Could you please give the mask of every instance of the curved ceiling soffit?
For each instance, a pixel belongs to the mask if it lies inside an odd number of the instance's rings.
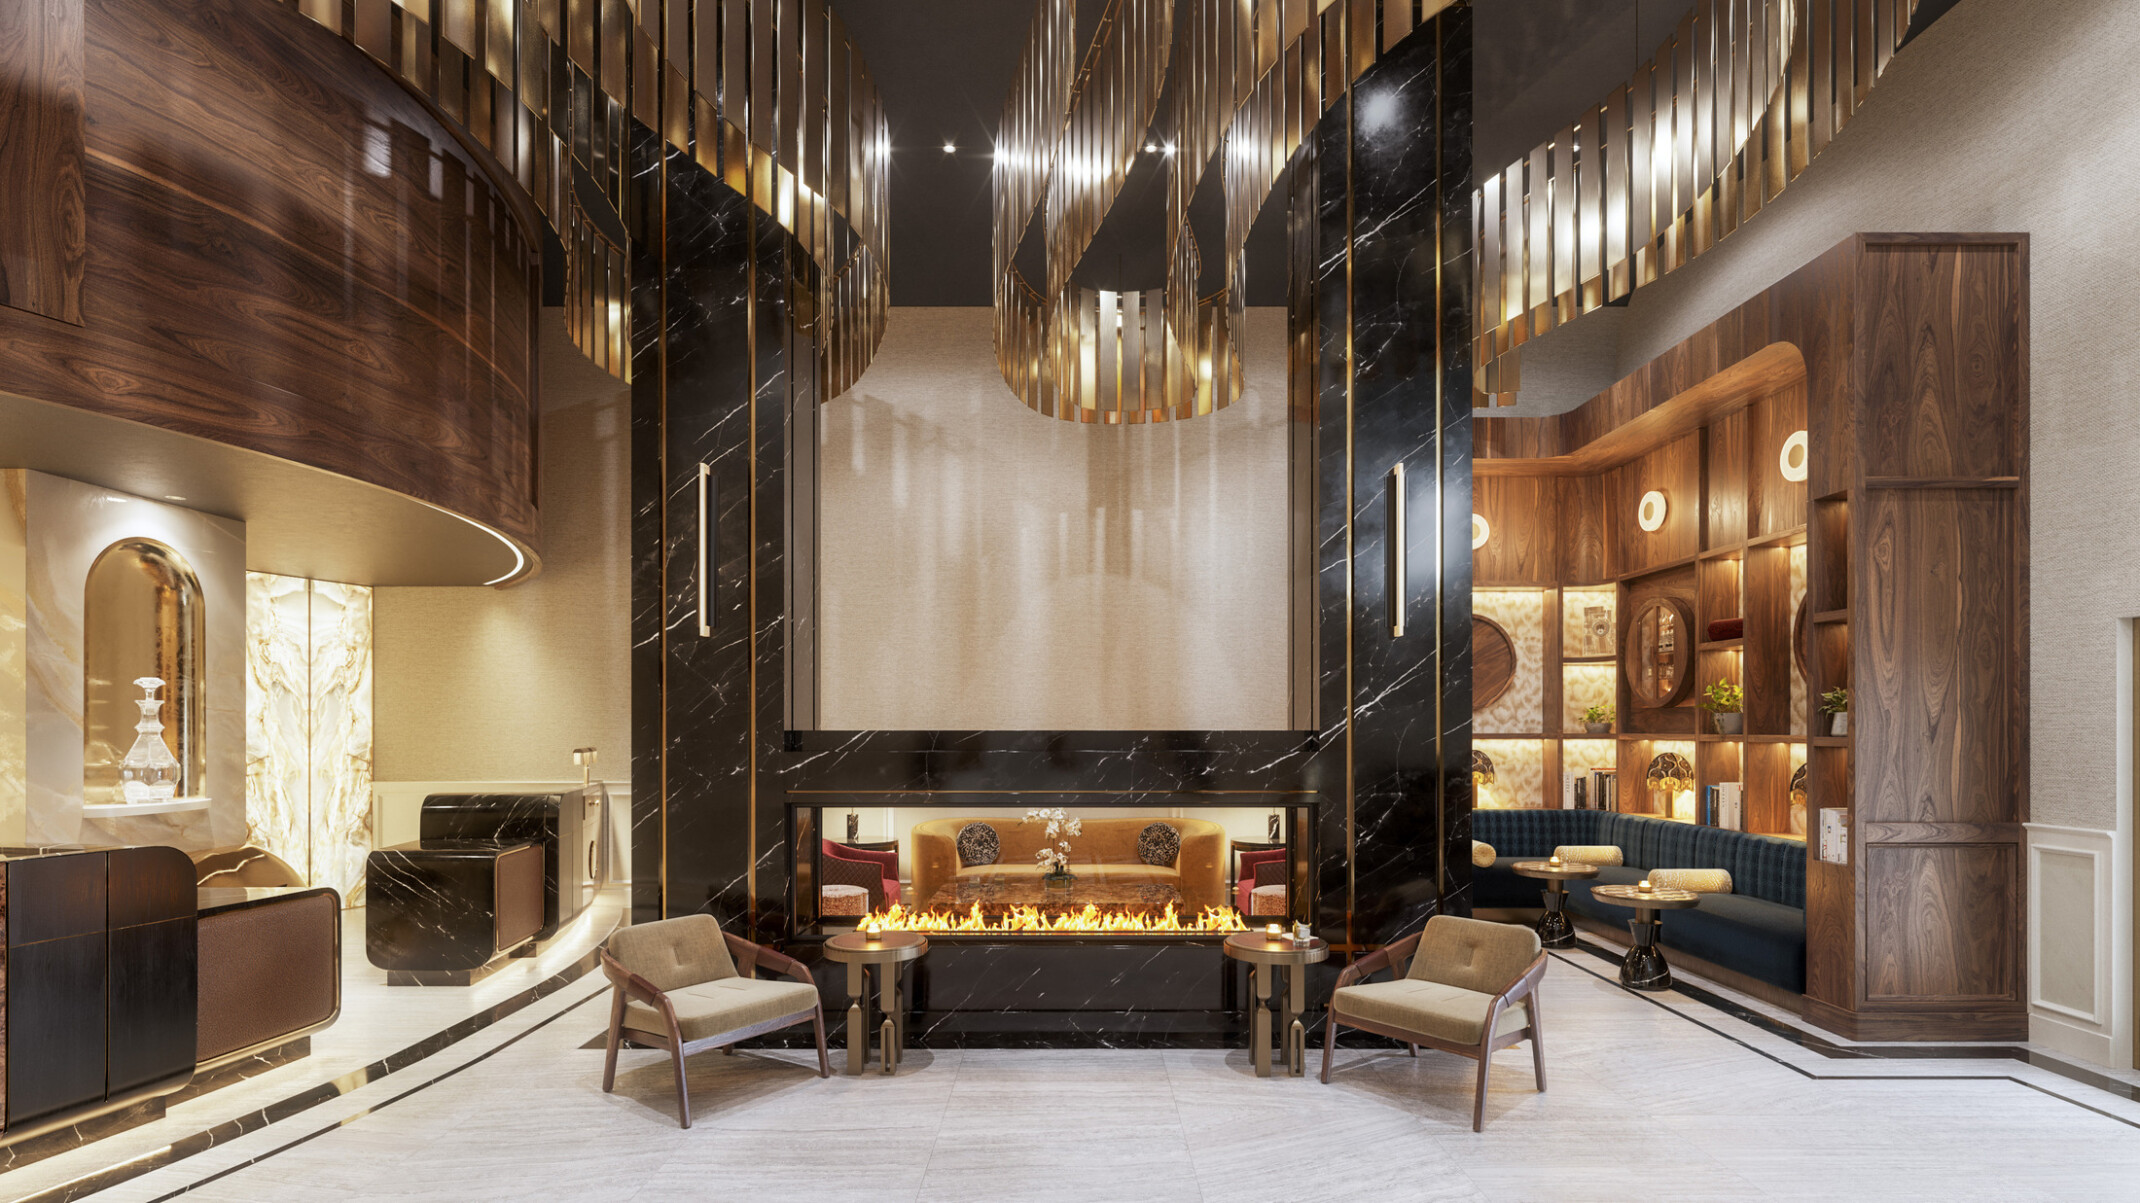
[[[591,178],[616,211],[625,211],[631,125],[635,118],[793,234],[812,261],[821,396],[836,396],[860,377],[882,339],[887,301],[887,139],[884,110],[865,64],[824,0],[448,0],[278,0],[349,42],[460,127],[529,198],[566,247],[567,316],[575,345],[613,375],[629,381],[629,248],[614,241],[581,207],[572,182],[575,168]]]
[[[1025,405],[1071,422],[1154,423],[1208,414],[1228,405],[1241,393],[1240,331],[1245,320],[1245,244],[1256,215],[1314,125],[1379,58],[1455,0],[1328,0],[1251,4],[1238,0],[1110,0],[1084,71],[1074,75],[1073,7],[1062,0],[1042,0],[999,130],[994,182],[997,352],[1004,380]],[[1077,287],[1068,280],[1141,149],[1170,73],[1173,87],[1164,288],[1120,294]],[[1202,259],[1188,220],[1191,198],[1221,152],[1226,229],[1223,287],[1206,297],[1196,294]],[[1026,284],[1011,261],[1036,209],[1042,207],[1050,288],[1045,293]],[[1168,14],[1179,11],[1180,31],[1166,30]]]
[[[1670,38],[1621,85],[1523,158],[1481,181],[1474,194],[1476,306],[1474,406],[1513,404],[1521,387],[1519,350],[1525,342],[1583,314],[1614,303],[1708,250],[1776,199],[1851,120],[1908,35],[1921,0],[1698,0]]]

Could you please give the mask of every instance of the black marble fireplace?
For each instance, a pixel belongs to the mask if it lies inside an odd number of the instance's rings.
[[[809,318],[792,299],[808,261],[791,237],[718,180],[641,128],[635,144],[634,256],[634,911],[639,920],[703,911],[809,961],[826,928],[810,903],[811,849],[853,797],[954,800],[1006,807],[1053,805],[1192,813],[1182,798],[1285,797],[1299,874],[1293,907],[1337,952],[1317,980],[1324,993],[1346,955],[1416,930],[1430,914],[1469,911],[1470,597],[1469,12],[1459,7],[1416,29],[1367,72],[1303,147],[1287,197],[1293,237],[1293,494],[1303,619],[1287,649],[1310,697],[1303,729],[1276,731],[832,731],[816,729],[814,638],[816,383]],[[915,973],[913,1034],[921,1043],[1191,1043],[1242,1035],[1241,983],[1206,935],[937,937]],[[1399,506],[1409,518],[1401,551],[1387,542]],[[702,600],[696,573],[702,539],[710,577]]]

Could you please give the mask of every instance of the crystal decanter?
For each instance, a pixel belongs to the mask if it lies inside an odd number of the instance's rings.
[[[137,701],[141,717],[135,728],[137,737],[121,762],[120,773],[124,798],[127,803],[168,801],[175,795],[181,766],[163,739],[160,711],[164,704],[155,694],[166,683],[157,677],[141,677],[132,682],[144,691],[144,698]]]

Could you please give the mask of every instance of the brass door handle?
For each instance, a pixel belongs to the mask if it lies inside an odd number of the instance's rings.
[[[701,461],[698,466],[697,492],[696,573],[697,615],[698,635],[703,638],[711,636],[711,583],[709,577],[709,528],[712,517],[709,509],[712,481],[710,465]]]

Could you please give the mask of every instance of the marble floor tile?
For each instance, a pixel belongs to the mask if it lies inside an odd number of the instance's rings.
[[[1449,1055],[1340,1044],[1330,1085],[1317,1082],[1321,1050],[1310,1050],[1308,1077],[1256,1078],[1247,1050],[909,1050],[898,1075],[817,1078],[813,1052],[788,1049],[699,1054],[687,1062],[695,1126],[678,1128],[669,1057],[642,1049],[622,1054],[615,1093],[601,1091],[602,1049],[584,1047],[604,1019],[603,984],[591,979],[324,1105],[114,1187],[96,1198],[143,1202],[191,1187],[182,1199],[288,1203],[519,1199],[811,1201],[1193,1201],[1508,1200],[1980,1200],[2125,1199],[2140,1179],[2140,1105],[2016,1060],[1838,1059],[1681,995],[1639,996],[1557,957],[1545,978],[1548,1090],[1536,1090],[1527,1046],[1495,1056],[1482,1133],[1469,1130],[1475,1063]],[[32,1178],[0,1175],[0,1197],[17,1198]]]

